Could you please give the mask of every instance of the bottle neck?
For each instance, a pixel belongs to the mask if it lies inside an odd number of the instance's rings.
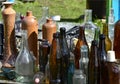
[[[108,39],[109,35],[108,28],[108,24],[106,23],[104,23],[103,26],[103,33]]]
[[[49,13],[49,11],[48,7],[42,7],[42,17],[45,17],[47,20]]]
[[[92,22],[92,10],[85,10],[84,23],[91,22]]]
[[[78,39],[83,40],[85,40],[85,34],[84,27],[80,27],[79,30],[79,35]]]
[[[105,49],[105,39],[100,39],[99,46],[99,50],[101,51],[105,51],[106,47]]]
[[[99,38],[100,32],[99,28],[97,28],[96,27],[95,32],[94,41],[95,39],[98,43],[99,42]]]
[[[84,45],[80,47],[81,54],[81,58],[88,58],[88,46]]]

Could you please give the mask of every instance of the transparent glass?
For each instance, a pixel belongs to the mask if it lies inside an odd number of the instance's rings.
[[[28,48],[27,35],[27,31],[26,30],[22,30],[22,34],[21,32],[22,36],[22,38],[21,49],[17,57],[15,65],[16,79],[17,82],[27,83],[31,84],[33,82],[33,78],[35,71],[35,59],[33,55],[29,50]]]
[[[86,79],[88,79],[88,65],[89,59],[88,54],[89,54],[88,50],[88,46],[84,45],[83,44],[80,48],[81,53],[81,57],[79,61],[80,69],[80,71],[81,69],[86,76]]]
[[[89,48],[91,45],[91,43],[94,38],[95,33],[95,29],[98,27],[92,22],[92,10],[88,9],[90,10],[86,9],[85,12],[84,20],[84,24],[83,24],[85,27],[85,35]]]
[[[82,70],[75,70],[73,77],[73,84],[86,84],[86,77],[84,73],[83,74]]]

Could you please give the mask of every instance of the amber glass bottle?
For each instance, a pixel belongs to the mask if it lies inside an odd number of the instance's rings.
[[[116,61],[115,56],[115,52],[113,51],[108,51],[107,54],[107,65],[109,76],[109,82],[110,80],[109,84],[120,84],[120,80],[119,82],[120,76],[120,71],[119,66],[120,66]]]
[[[113,49],[112,48],[112,43],[109,37],[108,26],[108,24],[107,23],[103,23],[103,34],[105,35],[105,39],[106,51]]]
[[[98,54],[97,56],[98,52],[98,45],[96,40],[93,40],[92,42],[90,56],[88,66],[88,84],[100,84],[99,77],[99,71],[98,64],[99,66],[98,61]]]
[[[113,49],[115,52],[116,59],[120,59],[120,20],[115,23],[114,36],[114,40]]]
[[[85,36],[84,29],[86,28],[84,26],[80,26],[79,31],[79,35],[77,43],[74,51],[75,57],[75,68],[78,69],[79,69],[79,61],[81,57],[80,48],[82,45],[87,45],[88,46]]]
[[[100,76],[99,74],[100,78],[100,84],[109,84],[108,76],[107,63],[107,55],[106,50],[105,46],[106,48],[105,43],[105,35],[104,34],[100,34],[99,39],[100,39],[99,43],[98,56],[98,60],[99,64]]]
[[[59,40],[59,33],[54,33],[53,35],[52,46],[51,44],[50,55],[49,61],[50,75],[50,84],[61,84],[60,81],[61,83],[61,78],[60,74],[61,68],[61,54]],[[64,84],[63,82],[62,84]]]
[[[70,53],[68,47],[66,36],[66,29],[63,27],[61,27],[60,30],[60,40],[59,38],[60,44],[60,49],[62,56],[61,60],[62,58],[62,63],[61,68],[62,66],[61,71],[62,79],[61,83],[64,84],[68,84],[68,79],[67,81],[68,76],[68,72],[70,61]]]

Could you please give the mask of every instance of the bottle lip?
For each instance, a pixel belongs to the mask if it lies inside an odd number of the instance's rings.
[[[2,2],[3,6],[5,4],[13,4],[15,2],[11,2],[7,1],[6,2]]]
[[[110,62],[115,62],[116,61],[115,56],[115,52],[111,50],[109,51],[107,51],[107,61]]]

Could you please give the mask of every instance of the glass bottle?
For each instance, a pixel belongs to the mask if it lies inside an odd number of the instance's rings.
[[[39,66],[40,72],[46,73],[45,72],[45,67],[48,61],[48,57],[50,50],[50,45],[48,41],[46,40],[42,40],[42,41],[39,46]]]
[[[80,47],[81,57],[79,61],[79,64],[80,70],[84,71],[83,72],[86,76],[86,83],[88,84],[88,69],[89,55],[88,47],[89,46],[83,45]]]
[[[80,69],[76,70],[75,71],[73,77],[73,84],[86,84],[86,77],[84,73],[83,74],[82,70],[78,70]]]
[[[99,71],[98,64],[99,66],[98,61],[98,54],[97,56],[98,52],[98,42],[95,40],[92,41],[90,56],[88,66],[88,84],[100,84],[99,77]]]
[[[61,75],[62,80],[61,83],[64,84],[68,84],[68,79],[67,81],[68,75],[68,71],[70,60],[69,61],[70,57],[70,53],[68,47],[66,36],[66,29],[63,27],[61,27],[60,30],[60,40],[59,38],[60,44],[60,49],[62,57],[61,56],[62,61],[61,72],[62,77]]]
[[[85,31],[85,35],[89,48],[91,45],[91,43],[94,38],[95,34],[95,30],[97,27],[92,21],[92,10],[88,9],[86,9],[85,12],[84,21]]]
[[[68,84],[73,84],[73,76],[75,68],[75,64],[74,61],[75,63],[74,59],[74,55],[71,51],[70,54],[70,61],[68,71]]]
[[[22,30],[22,38],[21,49],[17,57],[15,65],[16,79],[17,82],[28,83],[30,84],[33,83],[33,78],[35,71],[35,62],[33,54],[31,53],[30,52],[28,48],[27,33],[27,31],[26,30]]]
[[[120,80],[120,71],[119,67],[120,65],[118,64],[116,59],[115,58],[115,52],[113,51],[108,51],[107,54],[107,64],[109,76],[109,79],[110,83],[108,84],[119,84],[120,83],[119,78]]]
[[[78,69],[79,69],[79,61],[81,57],[80,47],[83,45],[87,45],[87,42],[85,36],[84,30],[84,26],[80,26],[79,31],[79,35],[77,43],[75,47],[74,53],[75,57],[75,68]]]
[[[100,78],[100,84],[109,84],[108,76],[107,63],[107,56],[105,42],[105,35],[104,34],[100,34],[99,39],[100,39],[99,43],[98,56],[99,66],[100,76],[99,74]]]
[[[53,38],[51,47],[50,52],[49,64],[50,70],[50,84],[60,84],[61,82],[61,54],[59,40],[59,33],[58,32],[53,34]]]
[[[46,23],[47,18],[49,18],[49,8],[47,7],[42,7],[42,16],[40,20],[38,21],[39,27],[38,29],[42,29],[42,25],[45,23]]]
[[[109,36],[112,42],[113,45],[114,35],[114,26],[115,20],[114,13],[114,9],[112,8],[111,7],[110,12],[108,19],[108,24]]]
[[[115,50],[115,55],[116,59],[120,59],[120,27],[119,29],[120,25],[120,20],[119,20],[115,23],[114,36],[114,40],[113,44],[114,42],[113,47],[114,52]]]
[[[103,34],[105,35],[105,39],[106,51],[113,49],[112,48],[112,43],[109,37],[108,24],[107,23],[103,23]]]

